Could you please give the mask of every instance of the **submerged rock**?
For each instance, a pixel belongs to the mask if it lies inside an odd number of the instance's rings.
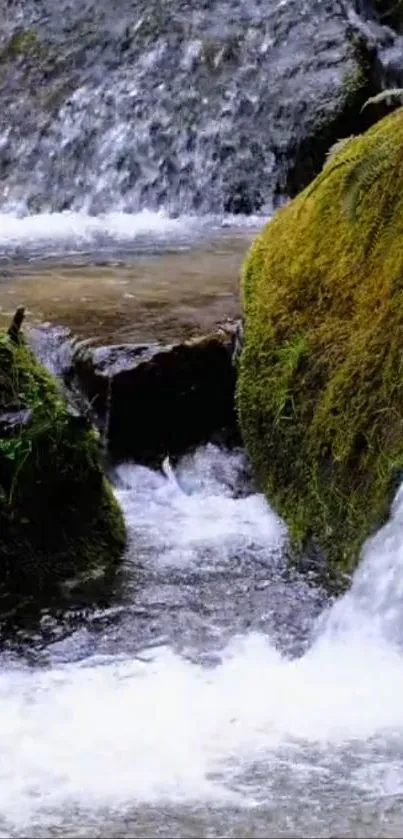
[[[247,256],[243,274],[244,344],[240,361],[237,396],[241,429],[261,487],[288,524],[294,541],[299,546],[313,545],[324,551],[330,567],[338,574],[352,569],[357,560],[362,542],[385,520],[403,463],[403,251],[400,243],[403,218],[403,109],[399,109],[362,135],[345,141],[331,156],[319,177],[287,207],[281,209],[256,239]]]
[[[125,542],[125,530],[122,515],[100,465],[99,434],[88,422],[81,421],[67,406],[50,374],[38,363],[20,335],[18,339],[0,331],[0,602],[11,595],[35,594],[77,575],[90,574],[104,570],[121,556]]]
[[[228,441],[238,439],[234,406],[235,374],[232,358],[235,340],[235,326],[202,338],[169,346],[153,345],[127,345],[78,349],[65,377],[70,387],[75,385],[86,397],[112,457],[118,459],[130,457],[142,462],[159,462],[166,454],[178,454],[217,435]]]

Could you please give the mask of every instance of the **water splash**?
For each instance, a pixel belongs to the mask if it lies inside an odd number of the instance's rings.
[[[0,214],[0,254],[7,256],[39,256],[43,253],[48,257],[63,253],[72,255],[95,251],[106,251],[111,248],[133,249],[137,252],[144,250],[153,252],[166,247],[168,243],[179,247],[193,241],[204,232],[204,224],[193,217],[171,218],[162,212],[145,211],[135,214],[113,212],[96,217],[87,214],[70,212],[29,215]]]
[[[103,818],[102,812],[129,812],[134,803],[200,807],[203,801],[226,808],[258,806],[275,810],[278,826],[285,812],[297,811],[299,802],[327,820],[327,787],[340,797],[340,813],[332,816],[335,833],[342,823],[341,811],[359,796],[361,813],[374,801],[400,794],[403,787],[403,659],[400,651],[401,633],[403,558],[403,505],[401,492],[397,497],[389,524],[368,543],[349,592],[319,620],[313,645],[298,659],[282,655],[270,638],[254,632],[231,639],[212,668],[190,661],[165,646],[146,652],[143,657],[98,654],[79,662],[40,671],[3,666],[0,688],[0,813],[10,826],[60,824],[69,813],[69,819]],[[181,463],[175,471],[166,465],[167,477],[141,467],[121,466],[119,495],[136,535],[153,520],[159,523],[154,563],[203,562],[203,545],[214,546],[222,562],[222,546],[236,532],[273,545],[273,571],[279,561],[276,547],[284,536],[281,524],[258,496],[234,497],[234,461],[212,447]],[[135,492],[141,478],[142,498]],[[303,776],[304,792],[298,793]]]

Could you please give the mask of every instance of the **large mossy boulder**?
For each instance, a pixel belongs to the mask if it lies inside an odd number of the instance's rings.
[[[125,542],[125,530],[122,515],[101,467],[98,433],[80,416],[69,410],[54,380],[37,361],[19,334],[10,337],[8,333],[0,332],[0,610],[3,596],[38,592],[66,579],[106,569],[121,556]]]
[[[260,484],[273,506],[285,517],[294,543],[303,548],[312,543],[327,559],[331,572],[350,571],[356,563],[362,543],[386,517],[393,494],[403,474],[403,109],[399,109],[361,135],[339,144],[318,178],[269,222],[250,248],[243,271],[244,345],[240,361],[237,397],[241,429]]]

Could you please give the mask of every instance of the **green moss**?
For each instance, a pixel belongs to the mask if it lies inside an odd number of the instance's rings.
[[[70,414],[54,380],[36,361],[24,342],[15,345],[5,333],[0,333],[0,591],[36,591],[82,572],[109,565],[121,556],[125,542],[125,530],[121,512],[101,469],[98,434],[78,417]],[[11,419],[13,424],[3,422],[5,418]]]
[[[342,91],[342,95],[345,107],[352,106],[356,106],[357,98],[362,99],[362,91],[366,89],[368,82],[367,73],[368,75],[368,69],[363,61],[357,61],[356,65],[350,70],[346,72],[343,80]]]
[[[245,324],[244,346],[240,361],[237,400],[242,433],[259,480],[270,501],[287,520],[294,543],[303,548],[313,541],[328,557],[329,565],[336,573],[354,568],[362,543],[385,518],[403,463],[403,254],[401,235],[403,223],[403,109],[399,109],[362,135],[352,139],[335,153],[317,180],[272,219],[252,245],[244,266],[242,286]]]
[[[0,62],[21,57],[42,58],[44,54],[45,49],[38,37],[36,30],[31,27],[26,29],[21,29],[13,33],[13,34],[0,52]]]

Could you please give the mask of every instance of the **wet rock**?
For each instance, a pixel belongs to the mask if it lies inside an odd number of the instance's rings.
[[[20,428],[27,425],[30,421],[32,416],[32,411],[28,408],[27,410],[7,411],[0,413],[0,436],[5,437],[19,427]]]
[[[6,605],[14,608],[24,596],[35,597],[54,590],[67,580],[105,575],[121,557],[125,544],[125,527],[121,511],[102,470],[99,434],[79,412],[67,405],[55,380],[35,358],[18,326],[18,309],[11,328],[0,333],[0,616]]]
[[[355,69],[345,76],[345,89],[334,96],[339,98],[339,107],[334,109],[333,120],[319,120],[306,135],[296,133],[294,142],[289,146],[284,154],[280,152],[278,163],[285,174],[285,180],[279,191],[293,197],[305,186],[320,169],[327,152],[336,139],[360,133],[369,127],[379,118],[380,114],[370,109],[362,110],[362,106],[371,95],[383,88],[384,74],[376,43],[371,39],[369,31],[366,35],[360,30],[355,30],[353,26],[349,31],[355,63]],[[306,117],[306,104],[301,102],[301,119]]]
[[[373,0],[371,5],[375,13],[379,18],[381,22],[396,29],[399,33],[403,33],[403,6],[400,0]]]
[[[250,189],[247,181],[241,181],[230,187],[229,193],[224,202],[224,212],[236,215],[240,214],[249,215],[261,208],[263,201],[261,196],[258,190]]]
[[[398,369],[403,350],[402,258],[400,234],[403,217],[402,185],[403,108],[399,108],[359,137],[352,138],[334,154],[311,187],[276,213],[246,257],[242,288],[245,335],[239,366],[237,403],[244,442],[260,486],[288,526],[293,545],[313,556],[325,555],[330,576],[337,580],[355,569],[364,543],[386,521],[403,465],[403,383]]]
[[[131,458],[141,462],[159,462],[167,455],[179,454],[210,439],[221,440],[226,443],[239,442],[234,405],[235,372],[233,357],[237,333],[235,324],[203,338],[168,346],[154,345],[126,345],[78,349],[64,378],[70,388],[79,389],[86,399],[97,424],[107,442],[109,452],[113,459]]]
[[[381,79],[367,79],[367,63],[354,51],[358,22],[349,20],[350,3],[337,0],[290,0],[286,3],[241,3],[237,0],[214,0],[196,9],[193,4],[179,0],[168,4],[159,0],[121,0],[118,13],[107,0],[63,3],[63,16],[54,0],[23,0],[7,8],[0,45],[1,92],[0,101],[5,119],[0,138],[5,207],[13,208],[35,196],[35,211],[86,210],[98,213],[117,208],[129,211],[160,208],[161,202],[169,212],[238,213],[268,212],[275,196],[300,189],[319,169],[329,144],[355,129],[364,97],[380,88]]]

